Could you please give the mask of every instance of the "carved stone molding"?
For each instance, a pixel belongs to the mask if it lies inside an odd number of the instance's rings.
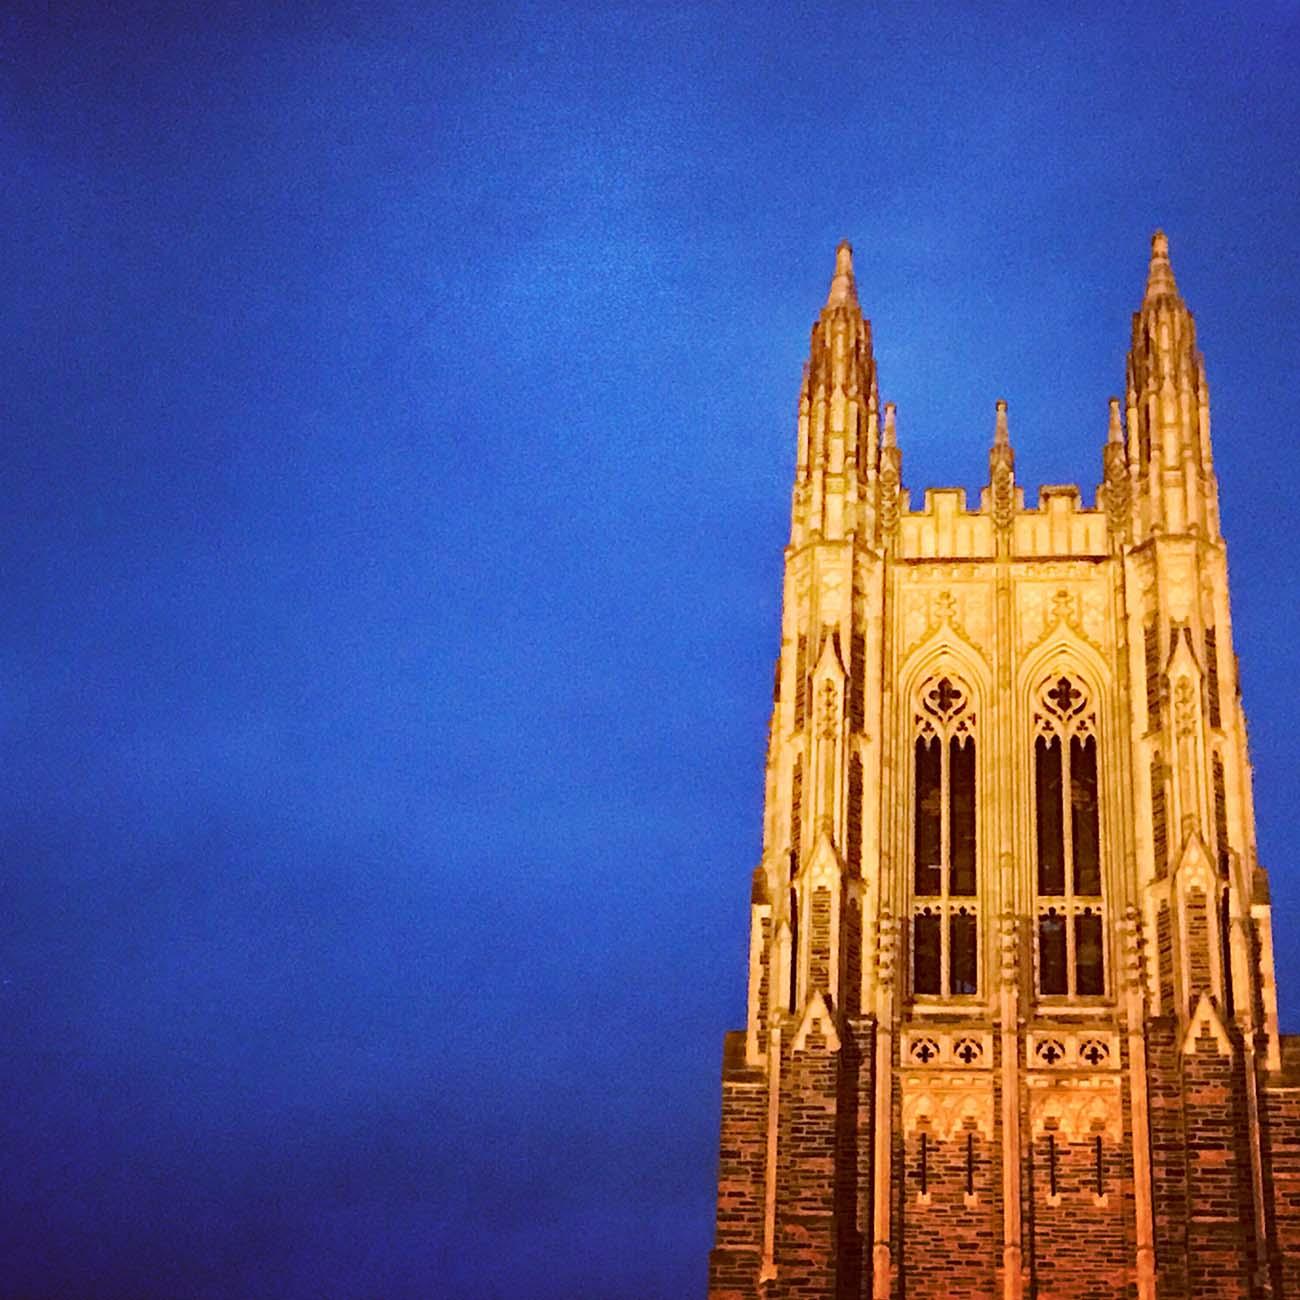
[[[1129,905],[1119,925],[1122,949],[1122,959],[1125,982],[1128,987],[1135,987],[1144,1000],[1148,994],[1145,966],[1145,942],[1141,914],[1137,906]],[[1136,876],[1136,863],[1130,862],[1130,874]]]
[[[907,657],[927,639],[943,628],[949,628],[986,658],[990,633],[990,600],[988,590],[982,584],[972,583],[964,586],[946,586],[937,590],[932,586],[914,587],[906,592],[903,600],[901,630]],[[961,579],[972,575],[959,573],[952,575],[934,575],[947,581],[954,577]]]
[[[1122,443],[1108,443],[1104,450],[1104,501],[1112,537],[1121,542],[1129,540],[1131,497],[1125,450]]]
[[[1003,987],[1013,987],[1017,983],[1020,961],[1020,920],[1013,911],[1002,914],[999,924],[999,937],[1000,978]],[[1003,854],[1004,873],[1008,870],[1011,864],[1011,855]]]
[[[994,1128],[994,1097],[992,1076],[988,1074],[948,1073],[937,1071],[914,1073],[908,1071],[901,1075],[902,1107],[902,1124],[904,1135],[909,1136],[922,1132],[943,1142],[960,1134],[968,1127],[972,1127],[986,1140],[992,1140]]]
[[[1116,1144],[1123,1139],[1123,1115],[1121,1081],[1118,1075],[1068,1078],[1057,1078],[1041,1075],[1031,1075],[1025,1079],[1029,1092],[1031,1132],[1035,1138],[1051,1132],[1070,1142],[1082,1142],[1100,1134]]]
[[[897,532],[900,512],[901,456],[896,448],[886,447],[881,451],[881,467],[878,480],[879,490],[879,517],[882,541],[890,542]]]
[[[1177,735],[1181,737],[1192,734],[1195,727],[1195,690],[1190,679],[1180,677],[1174,686],[1174,701],[1175,727]]]
[[[902,1033],[900,1043],[900,1060],[906,1069],[931,1068],[950,1070],[971,1070],[990,1069],[993,1065],[993,1034],[984,1030],[932,1030],[927,1028],[907,1030]]]
[[[898,939],[898,922],[887,909],[883,909],[878,924],[877,965],[877,981],[885,991],[893,988],[896,976]]]
[[[1121,1067],[1120,1035],[1104,1030],[1085,1029],[1077,1031],[1035,1030],[1026,1034],[1025,1045],[1027,1067],[1032,1071],[1050,1070],[1055,1071],[1118,1071]]]
[[[1021,587],[1018,596],[1020,638],[1023,651],[1028,652],[1043,644],[1061,628],[1067,628],[1087,644],[1100,652],[1106,637],[1107,618],[1105,592],[1094,583],[1074,582],[1053,587],[1030,583]]]
[[[1001,531],[1008,531],[1013,523],[1015,502],[1014,477],[1010,447],[999,447],[994,449],[991,458],[991,482],[992,516],[995,528]]]
[[[837,731],[839,720],[839,696],[835,684],[830,679],[822,682],[819,706],[819,736],[824,739],[833,739]]]

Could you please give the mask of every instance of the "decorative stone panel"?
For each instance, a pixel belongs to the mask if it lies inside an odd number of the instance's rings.
[[[992,1074],[972,1071],[907,1071],[901,1075],[902,1123],[905,1137],[923,1131],[943,1142],[965,1130],[968,1121],[984,1139],[991,1140],[994,1132],[994,1095]]]
[[[903,1069],[912,1069],[929,1067],[943,1069],[991,1069],[993,1065],[993,1036],[991,1032],[980,1030],[945,1030],[913,1029],[902,1032],[901,1041],[901,1060]]]
[[[1121,1080],[1118,1075],[1070,1076],[1053,1077],[1049,1075],[1034,1074],[1027,1076],[1031,1130],[1035,1137],[1051,1131],[1070,1142],[1084,1141],[1100,1133],[1116,1144],[1121,1141],[1123,1133],[1123,1114]]]
[[[1119,1071],[1121,1064],[1120,1034],[1102,1030],[1085,1029],[1077,1031],[1060,1031],[1052,1030],[1032,1031],[1026,1034],[1026,1065],[1029,1070],[1078,1071]]]

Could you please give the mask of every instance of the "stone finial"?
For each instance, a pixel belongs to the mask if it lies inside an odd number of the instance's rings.
[[[1123,444],[1123,439],[1120,411],[1120,400],[1112,395],[1109,400],[1108,444]]]
[[[996,404],[995,428],[994,441],[989,456],[989,464],[992,511],[995,527],[1002,531],[1009,529],[1014,516],[1015,502],[1014,475],[1014,456],[1010,443],[1006,400],[999,399]]]
[[[885,417],[882,443],[883,447],[897,447],[896,432],[896,407],[894,402],[886,402],[885,407]]]
[[[1163,231],[1157,230],[1152,238],[1152,247],[1148,278],[1143,303],[1148,303],[1159,297],[1178,297],[1178,291],[1169,256],[1168,240]]]
[[[830,287],[826,304],[828,308],[843,305],[857,305],[858,301],[854,275],[851,244],[846,239],[837,246],[835,272]]]
[[[1109,402],[1109,416],[1107,440],[1103,450],[1103,466],[1104,478],[1100,497],[1106,508],[1112,541],[1117,546],[1129,540],[1131,529],[1130,507],[1131,497],[1127,455],[1121,421],[1120,404],[1118,397],[1110,397]]]

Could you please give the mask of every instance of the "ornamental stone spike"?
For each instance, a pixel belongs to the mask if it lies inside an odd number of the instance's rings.
[[[1178,297],[1179,295],[1169,256],[1168,240],[1163,230],[1157,230],[1152,237],[1148,277],[1144,297],[1144,303],[1149,303],[1160,297]]]
[[[858,305],[852,254],[852,246],[846,239],[837,246],[835,268],[826,303],[827,308],[843,305]]]

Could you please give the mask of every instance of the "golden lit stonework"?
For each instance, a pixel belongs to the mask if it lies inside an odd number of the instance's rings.
[[[1031,503],[1017,485],[1006,403],[995,404],[987,486],[973,509],[962,489],[928,489],[917,507],[902,486],[897,412],[880,398],[870,325],[860,310],[849,245],[841,244],[803,383],[779,663],[767,761],[762,860],[753,874],[747,1027],[726,1038],[716,1246],[710,1261],[711,1300],[793,1297],[1300,1297],[1300,1078],[1278,1033],[1268,883],[1256,859],[1250,768],[1237,680],[1204,365],[1159,232],[1128,353],[1126,389],[1099,430],[1102,482],[1092,507],[1075,486],[1045,486]]]

